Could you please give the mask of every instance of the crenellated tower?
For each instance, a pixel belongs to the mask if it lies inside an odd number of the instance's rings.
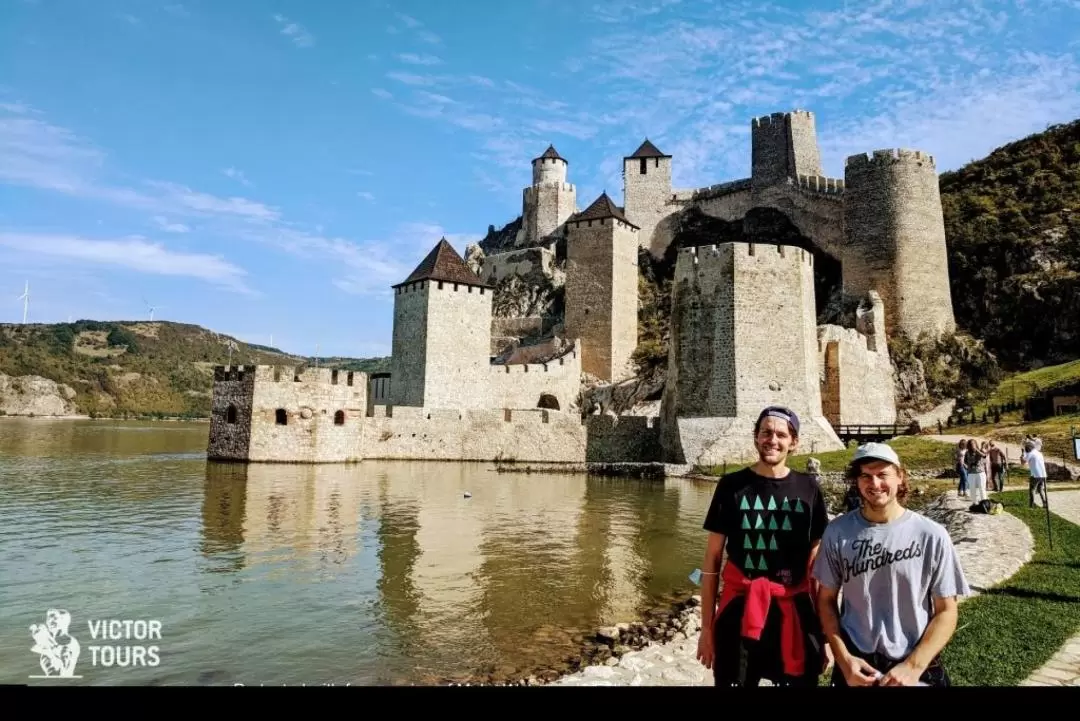
[[[576,189],[574,185],[567,182],[568,162],[550,145],[543,154],[532,161],[532,185],[523,189],[523,213],[527,245],[535,245],[549,236],[565,223],[576,210]]]
[[[823,175],[816,135],[816,124],[814,115],[811,111],[797,110],[790,112],[779,112],[753,119],[751,124],[752,182],[754,188],[762,188],[784,182],[789,178],[804,176],[818,177]]]
[[[667,205],[672,196],[672,156],[663,153],[647,138],[632,155],[624,157],[623,177],[624,185],[624,212],[628,221],[639,228],[638,239],[640,247],[651,248],[655,228],[671,211]]]
[[[404,281],[394,286],[394,314],[390,387],[391,405],[467,409],[488,407],[489,391],[492,300],[492,287],[477,276],[444,237]]]
[[[801,418],[801,449],[821,452],[844,447],[823,415],[817,359],[817,333],[812,253],[796,247],[767,244],[728,243],[679,249],[673,284],[668,369],[661,409],[665,463],[709,465],[754,458],[753,427],[757,415],[766,405],[779,404],[792,408]]]
[[[843,283],[846,294],[863,295],[870,290],[876,290],[884,304],[886,332],[891,337],[900,331],[913,341],[924,333],[935,335],[956,330],[950,289],[947,250],[938,178],[934,158],[922,151],[898,149],[851,156],[846,160],[843,223],[846,248],[843,261]]]
[[[585,210],[571,217],[567,224],[567,262],[565,300],[565,327],[567,337],[581,339],[582,371],[605,381],[618,381],[633,374],[631,357],[637,346],[638,311],[638,227],[628,220],[605,192]]]

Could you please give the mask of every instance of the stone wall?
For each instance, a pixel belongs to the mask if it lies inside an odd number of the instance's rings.
[[[783,246],[731,243],[680,249],[674,275],[668,373],[662,404],[664,462],[710,465],[753,458],[752,427],[758,412],[770,403],[789,406],[801,417],[803,447],[820,452],[844,447],[821,412],[812,255],[803,249]]]
[[[892,367],[887,348],[875,350],[868,348],[867,337],[856,330],[833,325],[825,325],[818,328],[819,361],[823,374],[822,393],[823,413],[832,425],[882,425],[896,423],[897,415]]]
[[[479,275],[484,282],[494,284],[511,274],[526,277],[534,272],[541,273],[549,278],[553,278],[555,257],[554,252],[544,247],[532,247],[484,256],[480,260],[480,270]],[[565,222],[565,217],[560,223]]]
[[[668,202],[672,197],[671,170],[671,157],[663,158],[624,158],[624,213],[627,219],[639,228],[636,240],[640,247],[649,248],[655,256],[660,257],[670,240],[666,242],[654,241],[653,234],[657,226],[664,217],[671,214],[677,207],[668,207]],[[643,162],[645,172],[641,173]]]
[[[886,309],[886,327],[890,337],[901,331],[914,341],[923,331],[934,334],[954,331],[955,325],[951,296],[944,225],[936,167],[933,157],[919,150],[877,150],[870,156],[861,154],[848,157],[845,168],[844,221],[847,249],[843,271],[845,290],[859,295],[873,288],[881,295]]]
[[[250,443],[255,374],[255,366],[215,366],[207,455],[209,460],[224,460],[243,461],[248,459]]]
[[[368,380],[366,374],[315,368],[298,371],[292,367],[250,366],[237,368],[221,367],[216,368],[208,453],[209,460],[248,460],[258,462],[290,462],[309,463],[357,461],[361,459],[359,425],[366,413]]]
[[[565,328],[567,337],[580,339],[583,371],[603,380],[618,380],[633,374],[631,356],[637,345],[638,272],[637,253],[637,232],[634,227],[613,218],[568,223],[567,263],[565,300],[566,310]]]
[[[525,244],[537,243],[556,232],[576,210],[576,189],[573,184],[562,182],[551,182],[524,188],[523,193],[523,208],[525,239]]]
[[[424,392],[426,384],[427,336],[429,293],[427,283],[422,281],[395,288],[391,366],[391,403],[395,405],[421,406],[424,402]]]
[[[765,187],[799,175],[822,175],[820,157],[816,137],[815,119],[813,113],[806,111],[796,111],[787,113],[780,112],[752,119],[751,127],[752,176],[755,187]]]
[[[393,341],[391,397],[394,405],[445,408],[489,408],[487,379],[491,347],[491,307],[493,295],[488,288],[446,281],[426,280],[398,288],[395,297],[395,317]]]
[[[560,357],[544,363],[494,364],[490,366],[489,380],[492,408],[535,409],[543,402],[545,407],[564,412],[576,407],[581,381],[581,354],[575,349]]]
[[[584,463],[587,431],[579,415],[546,410],[449,410],[378,406],[373,416],[364,420],[362,445],[365,458],[392,460],[501,461],[561,463]]]
[[[590,415],[585,418],[587,433],[586,461],[593,463],[621,463],[630,462],[639,463],[660,462],[662,455],[659,417],[631,416]]]

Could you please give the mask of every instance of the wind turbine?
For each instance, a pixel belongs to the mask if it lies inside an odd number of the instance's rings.
[[[144,302],[147,306],[149,310],[149,319],[152,323],[155,309],[159,309],[165,306],[155,306],[148,303],[144,297]]]
[[[23,310],[23,318],[22,323],[26,325],[27,319],[28,308],[29,298],[30,298],[28,281],[27,279],[25,286],[24,293],[18,297],[18,300],[23,300],[24,309]]]

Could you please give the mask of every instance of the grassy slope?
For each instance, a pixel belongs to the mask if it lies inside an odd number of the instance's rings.
[[[1029,526],[1035,541],[1034,558],[1013,576],[980,596],[960,604],[958,630],[943,654],[943,660],[957,686],[1015,686],[1047,661],[1080,627],[1080,527],[1051,513],[1052,551],[1049,546],[1045,512],[1042,508],[1028,509],[1026,491],[1013,491],[995,495],[1008,511],[1021,519]],[[1054,494],[1050,493],[1050,506],[1052,511]]]
[[[213,366],[221,363],[299,365],[312,363],[312,359],[289,355],[265,346],[249,345],[198,326],[167,322],[110,322],[80,321],[69,324],[0,324],[0,372],[11,376],[36,375],[69,385],[77,391],[75,401],[80,412],[100,416],[114,415],[207,417],[209,413]],[[369,371],[384,370],[388,359],[365,359],[337,358],[320,360],[320,366]],[[235,343],[230,357],[229,342]]]

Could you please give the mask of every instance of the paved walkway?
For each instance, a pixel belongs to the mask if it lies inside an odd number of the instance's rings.
[[[696,607],[684,617],[684,628],[673,641],[628,653],[617,659],[610,659],[605,665],[591,666],[550,684],[558,686],[682,686],[686,685],[713,686],[711,674],[696,658],[700,621],[700,610]],[[965,513],[968,502],[957,499],[954,492],[947,497],[949,509],[956,514],[945,525],[962,524],[953,534],[959,556],[969,582],[976,594],[1011,576],[1032,557],[1034,542],[1027,525],[1011,514],[989,515]]]
[[[1020,686],[1080,686],[1080,632],[1078,632],[1043,666],[1022,682]],[[1048,494],[1050,511],[1080,526],[1080,491],[1055,491]]]

